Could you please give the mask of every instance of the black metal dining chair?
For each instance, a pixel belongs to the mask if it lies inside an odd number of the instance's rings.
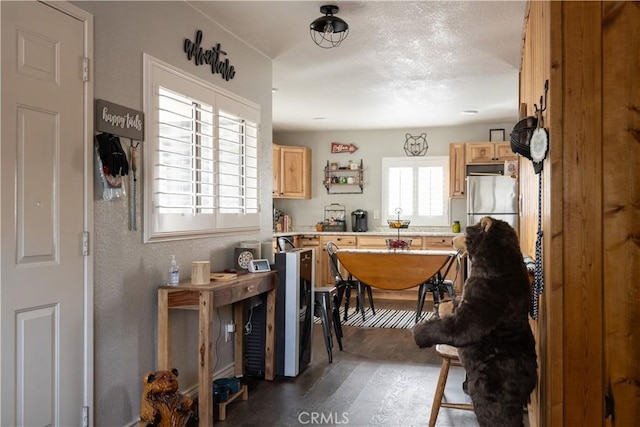
[[[444,297],[445,291],[454,300],[456,296],[455,289],[455,282],[461,266],[460,259],[460,251],[456,255],[451,257],[436,274],[424,283],[420,285],[418,295],[418,300],[416,312],[415,322],[418,323],[422,314],[425,299],[427,292],[431,292],[433,296],[434,313],[437,313],[440,302]],[[453,280],[445,279],[454,263],[456,263],[456,275]]]
[[[343,318],[345,322],[348,318],[348,312],[351,293],[352,289],[356,290],[357,294],[356,301],[356,312],[360,311],[364,323],[365,319],[364,296],[366,290],[369,300],[369,304],[371,308],[373,315],[375,315],[375,309],[373,301],[371,286],[361,282],[348,273],[346,280],[342,275],[336,253],[339,248],[334,242],[328,242],[326,247],[329,259],[332,277],[334,277],[335,285],[338,290],[338,302],[340,302],[344,294],[345,299],[344,313]]]
[[[335,333],[336,339],[338,343],[340,351],[344,350],[342,340],[343,334],[340,320],[339,309],[338,291],[336,286],[329,286],[325,287],[314,287],[314,315],[320,319],[322,324],[325,344],[327,350],[329,363],[332,363],[333,354],[332,353],[333,345],[332,328]]]

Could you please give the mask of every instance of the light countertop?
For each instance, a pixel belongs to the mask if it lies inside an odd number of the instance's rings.
[[[386,228],[373,229],[366,232],[358,232],[348,231],[344,232],[334,231],[324,231],[320,232],[315,230],[315,228],[300,228],[292,231],[284,232],[274,232],[272,237],[303,235],[334,235],[357,236],[398,236],[398,230],[394,229]],[[404,229],[400,229],[400,236],[419,236],[452,237],[464,233],[453,233],[449,227],[411,227]]]

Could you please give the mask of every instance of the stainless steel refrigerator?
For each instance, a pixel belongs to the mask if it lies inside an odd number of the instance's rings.
[[[481,175],[471,175],[467,176],[467,225],[473,225],[478,223],[482,217],[489,216],[506,221],[518,231],[518,183],[517,179],[510,176],[504,176],[500,174],[483,174]]]

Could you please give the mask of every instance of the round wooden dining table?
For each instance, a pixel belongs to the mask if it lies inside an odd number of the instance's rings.
[[[345,248],[336,250],[336,256],[343,267],[356,278],[360,281],[376,288],[388,290],[405,290],[423,284],[437,273],[442,270],[451,258],[457,256],[457,250],[419,250],[357,249]]]

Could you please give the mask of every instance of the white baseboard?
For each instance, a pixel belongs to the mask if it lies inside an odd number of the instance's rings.
[[[230,364],[224,367],[213,373],[212,380],[220,378],[225,378],[234,377],[235,367],[234,363],[230,363]],[[198,396],[198,384],[196,383],[180,391],[182,393],[191,398],[194,399]],[[213,392],[212,388],[210,391]]]

